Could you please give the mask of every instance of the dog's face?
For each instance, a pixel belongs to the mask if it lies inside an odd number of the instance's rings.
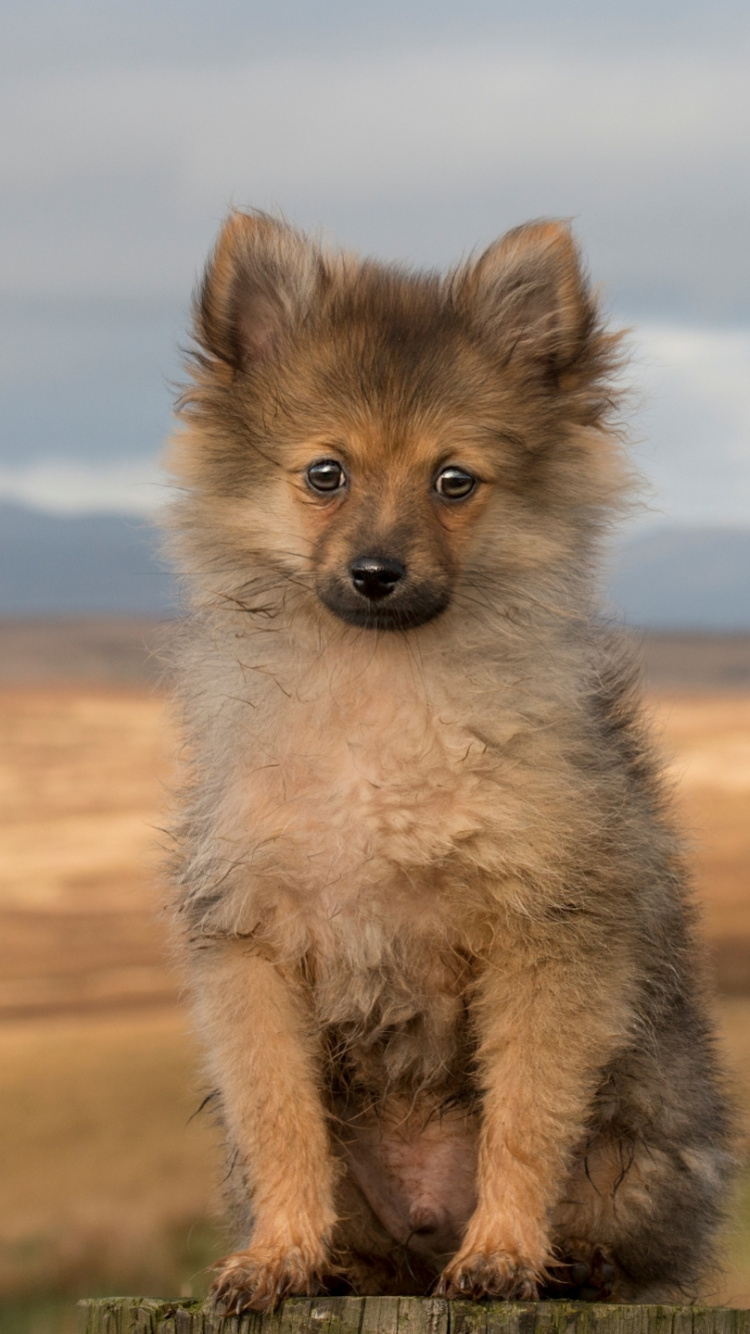
[[[377,458],[377,453],[342,449],[311,462],[303,472],[304,482],[314,499],[320,531],[314,549],[316,589],[323,603],[342,619],[358,626],[405,630],[427,622],[444,610],[449,602],[461,545],[461,530],[466,528],[487,479],[481,477],[477,465],[469,466],[462,458],[440,457],[428,440],[421,449],[409,450],[409,458]]]
[[[255,610],[258,597],[317,606],[320,613],[368,630],[412,630],[437,618],[461,595],[462,607],[481,606],[502,584],[503,572],[539,562],[572,513],[601,496],[601,395],[597,383],[611,361],[611,340],[600,332],[568,232],[553,224],[537,224],[508,235],[477,262],[444,279],[406,275],[344,256],[327,257],[299,234],[266,218],[235,215],[226,226],[206,276],[195,322],[202,350],[187,413],[197,427],[183,442],[176,468],[198,506],[192,525],[213,565],[230,566],[235,598]]]
[[[292,489],[295,504],[289,513],[289,529],[298,533],[302,550],[309,551],[309,565],[316,594],[325,607],[342,620],[358,627],[388,630],[414,628],[433,619],[448,607],[467,547],[487,505],[495,480],[491,459],[475,443],[456,444],[456,438],[433,422],[420,430],[414,427],[394,442],[376,420],[363,429],[341,429],[336,438],[305,442],[294,454],[284,480]]]

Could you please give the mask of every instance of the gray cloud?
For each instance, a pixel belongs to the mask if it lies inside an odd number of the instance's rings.
[[[553,56],[528,44],[511,48],[434,49],[422,53],[265,59],[244,66],[192,69],[154,64],[75,70],[8,80],[0,104],[3,121],[17,128],[0,149],[0,184],[13,203],[3,214],[0,286],[11,292],[179,296],[186,288],[228,202],[284,209],[305,225],[325,224],[346,242],[391,255],[441,264],[525,217],[548,213],[574,217],[598,273],[622,305],[660,309],[677,304],[696,315],[735,318],[750,315],[750,256],[744,241],[750,198],[747,150],[750,108],[747,52],[608,55],[606,59],[568,52]]]
[[[0,417],[3,437],[0,461],[14,468],[36,466],[40,461],[67,458],[89,465],[101,460],[127,459],[155,453],[170,424],[171,381],[179,374],[177,343],[184,331],[184,313],[177,307],[145,302],[68,301],[36,300],[5,302],[0,337]]]
[[[383,0],[369,7],[341,0],[276,0],[272,5],[249,0],[163,0],[45,0],[4,0],[0,66],[13,73],[25,67],[53,68],[155,61],[206,67],[278,55],[385,50],[420,51],[431,45],[452,45],[469,41],[510,42],[532,38],[539,49],[587,51],[628,48],[646,50],[699,46],[702,50],[736,44],[749,36],[750,15],[743,0],[632,0],[626,5],[617,0],[519,0]]]
[[[650,484],[649,502],[652,514],[689,523],[750,524],[750,328],[717,329],[664,323],[639,326],[633,333],[633,361],[628,374],[638,393],[631,420],[634,454]]]
[[[718,516],[750,508],[748,373],[744,327],[750,324],[750,173],[748,169],[750,12],[744,2],[579,0],[508,4],[498,0],[386,0],[367,8],[342,0],[278,0],[274,7],[241,0],[130,0],[41,0],[38,5],[5,0],[0,113],[7,130],[0,148],[0,289],[5,297],[0,382],[4,466],[0,494],[79,498],[88,506],[101,491],[123,499],[123,477],[146,478],[167,423],[188,294],[228,204],[283,209],[293,221],[384,257],[444,266],[526,217],[570,216],[614,310],[643,324],[646,347],[662,370],[648,383],[652,406],[642,421],[656,443],[643,457],[669,513]],[[67,485],[57,466],[70,460]]]

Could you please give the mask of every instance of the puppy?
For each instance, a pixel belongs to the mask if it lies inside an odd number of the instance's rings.
[[[189,753],[174,869],[176,927],[225,1127],[243,1247],[220,1263],[214,1292],[231,1310],[270,1310],[284,1294],[343,1291],[532,1299],[541,1294],[649,1302],[694,1289],[708,1265],[730,1170],[730,1131],[706,1004],[681,851],[643,724],[626,647],[597,616],[597,543],[628,482],[612,422],[619,339],[604,329],[568,229],[552,221],[521,226],[450,275],[418,274],[330,252],[268,216],[233,213],[222,231],[195,307],[195,354],[171,458],[177,486],[172,545],[192,598],[176,666]]]

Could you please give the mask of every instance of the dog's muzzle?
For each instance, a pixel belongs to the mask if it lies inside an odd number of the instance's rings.
[[[356,557],[344,575],[330,575],[318,584],[317,593],[324,605],[342,620],[365,629],[388,630],[406,630],[426,623],[444,611],[451,599],[448,587],[415,579],[401,560],[375,552]]]

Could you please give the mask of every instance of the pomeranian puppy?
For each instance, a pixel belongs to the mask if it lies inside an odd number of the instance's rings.
[[[730,1170],[730,1128],[707,1009],[682,854],[643,723],[626,646],[597,614],[597,545],[628,481],[613,421],[619,338],[604,329],[568,228],[553,221],[521,226],[448,275],[414,273],[326,250],[287,225],[260,214],[233,213],[221,233],[195,306],[195,354],[170,459],[179,494],[172,513],[173,549],[192,598],[176,659],[188,757],[174,870],[175,922],[227,1137],[242,1247],[219,1264],[214,1293],[230,1310],[270,1310],[284,1294],[343,1291],[532,1299],[540,1294],[647,1302],[694,1289],[709,1264]]]

